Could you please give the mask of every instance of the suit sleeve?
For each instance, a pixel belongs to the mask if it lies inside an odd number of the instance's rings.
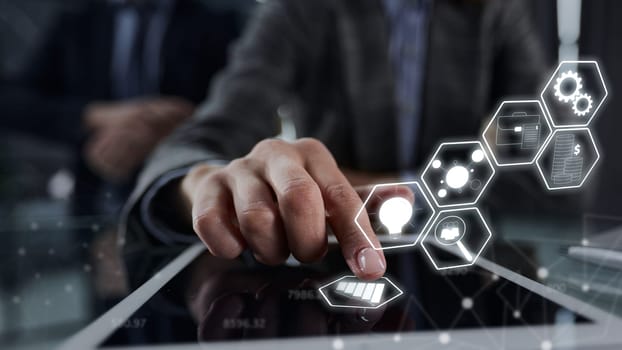
[[[148,241],[173,244],[182,242],[173,238],[178,235],[169,234],[164,240],[162,233],[154,233],[153,225],[145,225],[146,220],[160,223],[163,232],[174,232],[189,235],[188,228],[176,224],[174,220],[163,219],[168,215],[161,208],[167,206],[162,202],[167,201],[166,188],[174,187],[184,173],[179,171],[199,162],[227,161],[245,155],[260,140],[276,136],[280,130],[280,123],[276,113],[278,106],[285,102],[296,91],[304,61],[312,59],[314,53],[309,49],[312,40],[309,33],[305,33],[304,17],[294,1],[281,1],[275,0],[261,4],[234,49],[228,65],[212,86],[209,99],[200,106],[191,120],[176,131],[157,149],[140,176],[138,184],[126,207],[127,222],[122,225],[122,240],[127,245]],[[168,178],[171,174],[175,174],[161,190],[144,197],[162,177]],[[140,213],[160,213],[149,218]]]
[[[68,95],[64,89],[63,58],[64,43],[72,34],[71,26],[73,22],[69,16],[62,16],[58,21],[39,49],[34,54],[21,73],[11,79],[0,89],[0,108],[3,112],[3,116],[0,120],[0,124],[4,129],[22,132],[42,138],[75,146],[81,140],[82,134],[80,119],[83,110],[88,101],[86,97]]]

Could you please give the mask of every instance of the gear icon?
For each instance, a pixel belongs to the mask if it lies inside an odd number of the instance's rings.
[[[593,101],[591,96],[587,94],[580,94],[576,96],[573,102],[573,106],[572,107],[573,111],[576,115],[581,117],[585,115],[590,112],[593,106]]]
[[[582,78],[578,74],[578,73],[571,70],[566,71],[568,72],[563,72],[556,80],[556,84],[554,85],[555,95],[561,102],[567,103],[572,101],[580,94],[583,87],[582,82]]]

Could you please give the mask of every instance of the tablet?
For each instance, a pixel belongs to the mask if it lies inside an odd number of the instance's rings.
[[[387,254],[387,278],[401,291],[400,295],[378,308],[335,308],[318,292],[319,288],[349,274],[338,249],[331,249],[321,265],[268,267],[249,261],[225,261],[211,257],[199,244],[188,249],[122,302],[64,344],[61,349],[138,349],[155,347],[193,349],[209,348],[296,349],[342,349],[379,347],[411,350],[413,345],[436,347],[441,343],[449,348],[538,349],[560,344],[579,346],[616,343],[615,335],[601,331],[620,326],[619,320],[609,314],[502,267],[482,257],[476,266],[442,273],[431,267],[416,249]]]

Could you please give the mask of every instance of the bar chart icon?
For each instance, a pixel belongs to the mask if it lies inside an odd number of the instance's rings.
[[[362,281],[354,276],[345,276],[320,288],[319,292],[329,304],[330,306],[337,307],[362,308],[377,308],[385,304],[403,294],[403,293],[395,284],[385,277],[372,282]]]
[[[385,283],[375,283],[353,282],[346,282],[342,281],[337,284],[336,288],[336,292],[345,296],[356,298],[360,300],[366,301],[374,305],[379,304],[382,300],[383,292],[385,287]]]

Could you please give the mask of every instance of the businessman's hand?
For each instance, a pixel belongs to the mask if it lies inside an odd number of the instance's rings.
[[[122,181],[127,179],[136,171],[159,142],[192,113],[193,107],[190,103],[180,98],[168,97],[157,97],[119,102],[101,103],[96,103],[88,107],[85,112],[84,121],[85,127],[91,132],[91,136],[86,145],[84,152],[87,163],[97,174],[110,181]]]
[[[340,244],[343,255],[351,270],[359,277],[365,279],[377,279],[385,273],[386,263],[382,250],[374,250],[355,224],[354,219],[362,204],[361,198],[338,167],[337,163],[324,145],[315,139],[302,139],[293,143],[272,139],[261,141],[246,157],[235,160],[223,168],[216,168],[206,165],[195,166],[181,183],[181,190],[186,204],[191,210],[194,230],[214,256],[235,258],[248,246],[257,259],[263,263],[272,265],[282,263],[291,252],[299,261],[306,262],[317,261],[323,257],[327,249],[326,222],[331,227]],[[358,221],[375,247],[380,246],[366,214]]]

